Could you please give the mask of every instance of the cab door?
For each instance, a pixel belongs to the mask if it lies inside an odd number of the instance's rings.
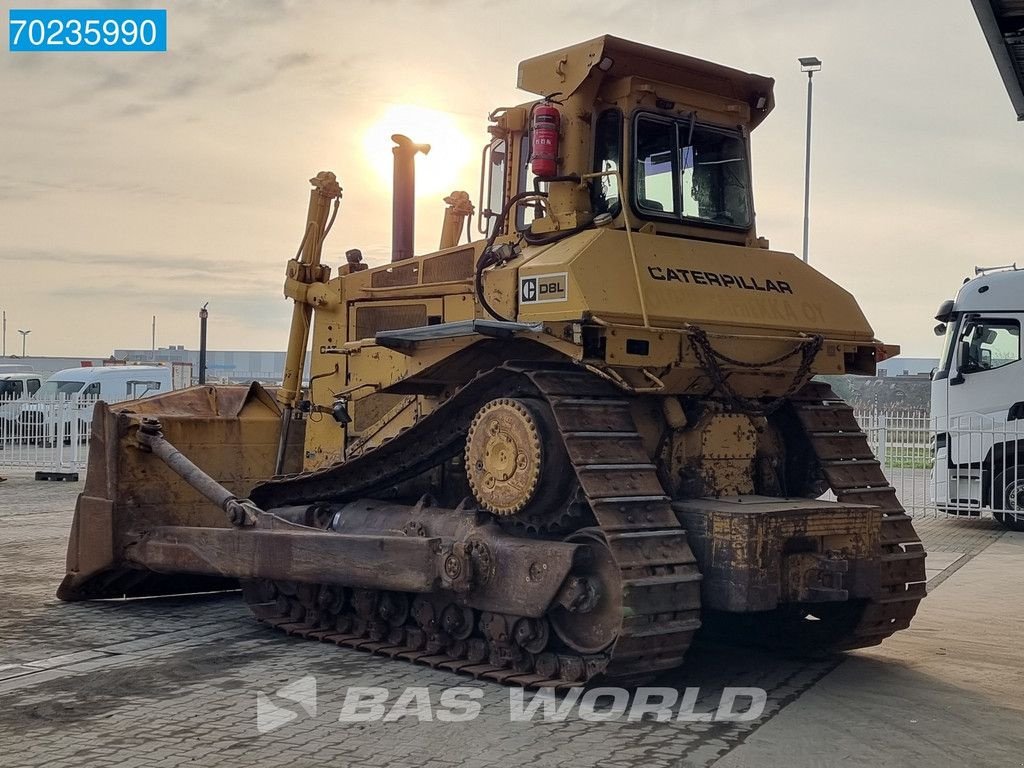
[[[991,469],[984,465],[995,446],[1005,441],[1007,432],[1017,431],[1017,417],[1013,412],[1020,411],[1019,417],[1024,419],[1024,364],[1021,360],[1021,314],[986,315],[970,314],[964,317],[960,325],[951,363],[947,391],[947,425],[950,462],[961,469],[962,480],[970,479],[969,483],[962,483],[958,497],[971,499],[971,506],[981,502],[983,485],[986,489],[992,480]]]

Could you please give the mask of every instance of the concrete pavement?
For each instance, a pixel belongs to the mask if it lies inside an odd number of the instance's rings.
[[[77,483],[36,483],[17,470],[0,488],[0,766],[152,768],[352,765],[501,767],[538,766],[680,768],[711,766],[891,765],[896,766],[1021,766],[1020,653],[1023,605],[1024,535],[1007,535],[991,521],[924,519],[916,523],[932,556],[929,575],[935,588],[912,627],[875,650],[827,660],[789,659],[737,648],[694,648],[685,666],[655,683],[679,689],[699,685],[698,711],[714,710],[726,686],[762,687],[768,697],[763,715],[750,722],[586,721],[575,713],[562,721],[511,722],[509,689],[425,668],[285,636],[255,624],[236,595],[85,604],[62,604],[52,596],[64,570],[63,558]],[[346,694],[356,686],[386,687],[392,704],[409,685],[425,691],[435,706],[455,686],[479,691],[481,711],[473,722],[445,722],[406,717],[394,722],[339,723]],[[317,708],[304,711],[281,693],[312,676],[317,684]],[[264,733],[258,727],[260,694],[295,717]]]
[[[958,766],[1024,766],[1024,534],[1008,533],[950,575],[923,603],[911,628],[894,636],[878,648],[856,652],[783,711],[714,764],[715,768],[747,768],[782,765],[792,768],[819,766]]]

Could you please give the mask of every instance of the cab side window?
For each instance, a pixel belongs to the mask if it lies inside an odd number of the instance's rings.
[[[94,382],[86,387],[82,392],[82,399],[97,399],[100,395],[101,386],[99,382]]]
[[[40,379],[30,379],[27,383],[28,392],[30,396],[34,396],[39,389],[41,385]]]
[[[602,112],[597,119],[594,130],[594,164],[593,169],[595,173],[621,172],[622,132],[622,112],[617,109],[609,109]],[[595,214],[608,213],[613,216],[617,215],[620,209],[620,195],[617,175],[607,175],[592,179],[591,186],[592,209]]]
[[[126,394],[131,398],[135,399],[143,397],[149,393],[160,390],[161,386],[160,382],[156,381],[130,381],[127,385],[127,390]]]
[[[507,159],[508,154],[506,140],[498,138],[484,149],[481,179],[481,198],[482,202],[478,224],[479,231],[489,237],[498,223],[498,218],[504,206]]]
[[[960,373],[971,373],[996,369],[1018,361],[1021,357],[1020,342],[1020,325],[1017,321],[1006,319],[972,320],[967,323],[961,336],[961,344],[966,345],[966,355],[962,362]]]

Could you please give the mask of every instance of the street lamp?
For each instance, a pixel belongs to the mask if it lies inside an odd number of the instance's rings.
[[[22,358],[26,357],[26,338],[29,333],[31,333],[31,330],[20,330],[19,328],[18,332],[22,335]]]
[[[798,60],[802,72],[806,72],[808,76],[806,141],[805,160],[804,210],[803,233],[803,262],[808,263],[809,209],[809,193],[811,142],[812,100],[813,86],[813,73],[821,70],[822,62],[818,57],[802,57]]]

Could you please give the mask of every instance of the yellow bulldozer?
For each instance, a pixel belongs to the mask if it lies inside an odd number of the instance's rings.
[[[538,98],[491,113],[476,209],[464,192],[448,197],[439,251],[413,255],[414,163],[426,146],[395,135],[393,261],[370,269],[353,248],[334,276],[320,258],[343,193],[333,173],[314,177],[300,252],[287,263],[284,294],[295,303],[281,388],[204,386],[96,409],[85,489],[78,501],[60,599],[85,600],[239,588],[257,619],[291,634],[521,686],[576,685],[595,679],[639,681],[681,664],[698,630],[790,651],[820,653],[874,645],[909,624],[925,591],[924,548],[848,407],[815,374],[868,374],[896,348],[879,343],[852,295],[791,254],[773,251],[755,229],[749,134],[773,110],[773,80],[676,53],[606,36],[522,61],[517,85]]]

